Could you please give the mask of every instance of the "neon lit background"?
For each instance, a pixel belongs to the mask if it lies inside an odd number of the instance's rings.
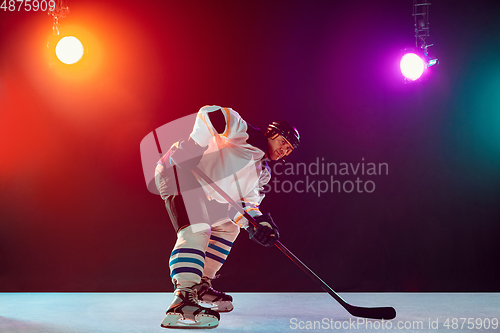
[[[55,45],[51,19],[45,13],[0,12],[0,281],[1,291],[155,291],[170,290],[167,258],[176,239],[161,200],[145,189],[138,143],[150,131],[170,121],[192,113],[207,103],[234,107],[250,123],[262,127],[274,119],[286,118],[298,126],[304,141],[289,161],[311,163],[322,157],[331,162],[375,161],[389,164],[389,175],[375,179],[377,188],[373,194],[331,194],[320,197],[304,194],[269,194],[261,208],[272,213],[281,230],[283,243],[337,291],[498,291],[500,278],[495,266],[498,256],[500,177],[500,67],[499,8],[486,2],[440,1],[431,5],[431,52],[441,60],[423,82],[405,85],[399,70],[400,50],[414,45],[412,2],[397,0],[380,3],[365,0],[342,3],[331,1],[151,1],[147,6],[135,1],[73,1],[68,1],[71,13],[59,22],[61,33],[77,36],[89,51],[74,66],[61,65],[47,46]],[[242,232],[222,272],[220,284],[227,290],[274,291],[317,290],[300,271],[277,251],[255,247]],[[300,178],[277,176],[281,180]]]

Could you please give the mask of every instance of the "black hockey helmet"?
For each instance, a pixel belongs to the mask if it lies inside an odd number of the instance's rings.
[[[281,119],[280,121],[276,121],[269,124],[266,133],[266,137],[273,139],[280,135],[282,135],[292,146],[294,150],[299,146],[300,140],[300,136],[298,130],[286,121]]]

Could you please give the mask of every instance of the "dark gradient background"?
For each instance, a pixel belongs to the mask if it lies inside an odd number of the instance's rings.
[[[498,1],[433,0],[430,12],[432,54],[441,61],[422,82],[404,85],[398,66],[401,50],[415,44],[411,0],[373,1],[96,1],[69,0],[70,14],[59,22],[61,33],[80,36],[89,51],[76,66],[63,66],[46,50],[53,45],[51,17],[39,12],[0,12],[0,291],[170,291],[168,258],[176,238],[161,199],[148,192],[142,170],[139,147],[142,137],[161,125],[197,111],[202,105],[215,104],[234,108],[250,123],[262,128],[271,120],[286,118],[300,129],[302,145],[289,159],[290,163],[324,161],[330,163],[387,163],[389,174],[359,176],[362,181],[372,180],[376,185],[374,193],[283,193],[269,192],[260,209],[271,212],[282,233],[282,242],[336,291],[500,291],[499,257],[500,209],[500,13]],[[318,291],[318,287],[278,250],[258,247],[241,232],[215,286],[228,291]],[[306,175],[275,175],[280,182],[306,180]],[[335,180],[355,182],[357,175],[335,175]],[[310,180],[331,180],[327,175],[310,175]]]

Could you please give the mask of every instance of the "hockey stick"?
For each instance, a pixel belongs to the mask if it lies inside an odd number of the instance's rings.
[[[375,319],[392,319],[396,317],[396,310],[392,307],[361,307],[350,305],[343,299],[330,287],[322,280],[310,269],[303,263],[279,241],[277,241],[273,244],[279,249],[303,271],[313,280],[318,284],[346,309],[352,316]],[[258,225],[254,218],[250,215],[216,184],[202,171],[197,167],[192,171],[201,178],[223,197],[231,205],[247,218],[248,221],[256,228]]]

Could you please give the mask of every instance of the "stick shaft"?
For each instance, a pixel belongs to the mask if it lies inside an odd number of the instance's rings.
[[[303,271],[312,279],[341,304],[344,308],[348,309],[350,305],[344,300],[330,287],[310,269],[289,250],[279,241],[275,241],[274,245],[291,260]],[[198,168],[193,170],[193,171],[213,188],[230,204],[250,222],[253,226],[257,228],[258,224],[252,216],[247,212],[236,202],[223,190],[208,177],[205,173]]]
[[[352,316],[377,319],[393,319],[396,315],[395,309],[390,307],[376,308],[367,308],[354,306],[349,304],[343,299],[330,287],[302,262],[278,240],[273,244],[292,261],[324,290],[328,293],[349,312]],[[253,217],[249,214],[224,191],[216,184],[202,171],[197,166],[193,171],[196,175],[200,177],[216,191],[230,204],[248,220],[250,224],[257,228],[258,224]]]

